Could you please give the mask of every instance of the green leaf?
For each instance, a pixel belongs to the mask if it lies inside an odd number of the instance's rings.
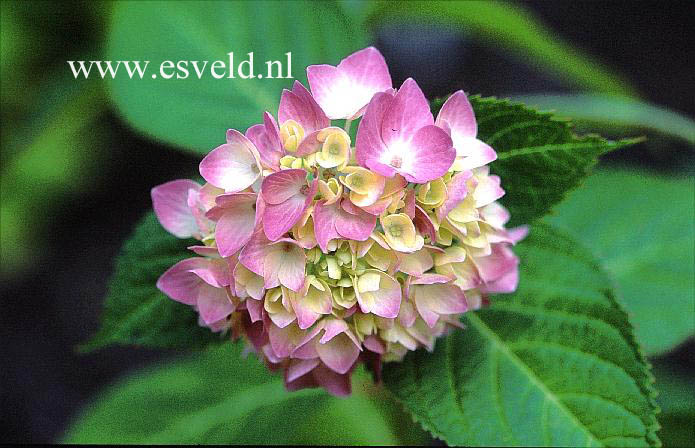
[[[130,79],[124,72],[109,82],[112,98],[127,121],[141,131],[153,137],[200,154],[205,154],[225,140],[225,129],[232,127],[243,130],[261,121],[264,110],[276,113],[282,89],[292,86],[293,79],[268,79],[265,61],[281,61],[286,71],[286,53],[291,52],[292,75],[300,81],[305,82],[305,67],[311,64],[339,62],[341,58],[366,45],[364,32],[333,2],[212,2],[208,3],[176,1],[172,2],[122,2],[115,5],[108,38],[107,59],[151,61],[144,79]],[[198,78],[192,63],[187,67],[190,73],[187,79],[163,79],[159,72],[159,66],[164,60],[181,61],[209,61],[202,79]],[[225,62],[229,76],[228,53],[234,51],[234,79],[216,79],[211,76],[210,65],[217,60]],[[239,62],[246,59],[249,52],[253,52],[255,73],[264,75],[263,79],[241,79],[236,71]]]
[[[642,101],[629,98],[592,94],[540,94],[532,95],[515,96],[514,99],[534,107],[545,109],[552,109],[555,113],[570,117],[575,122],[583,122],[608,128],[623,127],[645,129],[676,137],[695,145],[695,122],[690,118],[669,109]]]
[[[569,121],[557,119],[550,113],[539,112],[522,104],[494,98],[483,98],[471,95],[470,99],[478,124],[478,138],[493,146],[499,158],[491,164],[491,171],[501,177],[505,195],[501,200],[511,213],[510,225],[530,222],[543,215],[564,198],[566,193],[580,184],[581,180],[587,176],[601,154],[635,143],[640,139],[625,139],[612,142],[595,135],[579,136],[574,134]],[[433,112],[436,116],[444,100],[435,100],[432,104]]]
[[[413,352],[403,362],[389,365],[384,370],[385,384],[431,433],[452,445],[541,445],[548,446],[657,445],[654,392],[651,386],[652,378],[633,336],[627,316],[613,296],[608,279],[592,256],[571,239],[545,225],[539,224],[531,228],[530,236],[516,247],[521,263],[520,287],[515,294],[506,298],[493,297],[491,307],[466,314],[463,321],[467,328],[455,332],[437,343],[434,353]]]
[[[133,235],[125,244],[116,262],[115,272],[110,282],[102,319],[102,327],[92,340],[83,346],[82,350],[92,350],[113,344],[130,344],[154,347],[183,348],[200,348],[212,342],[221,341],[221,336],[199,326],[197,314],[190,306],[173,301],[158,290],[156,286],[157,280],[162,273],[181,259],[196,256],[185,247],[196,244],[195,240],[181,240],[169,234],[161,227],[154,213],[149,212],[137,226]]]
[[[361,371],[356,375],[352,396],[346,399],[333,397],[318,389],[310,389],[289,393],[284,390],[281,375],[271,373],[251,355],[242,360],[241,344],[230,344],[208,350],[201,355],[182,361],[170,361],[168,366],[138,372],[113,386],[98,400],[84,409],[81,416],[68,431],[63,441],[68,443],[131,444],[246,444],[257,445],[280,444],[375,445],[420,444],[425,442],[423,436],[393,402],[389,402]]]
[[[373,25],[415,21],[453,26],[492,46],[504,48],[531,66],[548,71],[579,86],[599,92],[618,94],[628,96],[635,94],[625,79],[571,45],[560,39],[557,32],[548,28],[532,14],[522,7],[508,2],[474,1],[382,1],[372,5],[370,20]]]
[[[588,178],[582,187],[569,195],[568,199],[557,207],[554,215],[547,217],[549,221],[570,231],[602,260],[602,264],[616,280],[633,319],[638,339],[644,345],[647,355],[655,355],[671,349],[695,333],[693,314],[695,307],[695,256],[693,252],[695,241],[693,226],[695,211],[693,201],[695,189],[691,178],[669,179],[641,172],[630,172],[622,170],[602,170]]]

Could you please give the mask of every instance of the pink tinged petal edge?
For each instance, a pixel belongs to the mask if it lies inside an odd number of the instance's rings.
[[[450,96],[439,111],[435,124],[444,129],[448,128],[452,135],[452,139],[457,135],[469,137],[475,137],[477,134],[477,125],[473,109],[465,93],[461,89]]]
[[[252,185],[260,176],[260,160],[256,149],[252,142],[236,130],[229,130],[227,134],[228,143],[219,146],[207,155],[200,163],[199,169],[201,175],[207,182],[228,192],[238,192]]]
[[[342,60],[337,67],[326,65],[315,65],[307,67],[307,76],[311,90],[315,98],[330,119],[351,119],[359,117],[360,113],[369,102],[374,94],[392,88],[392,83],[386,62],[380,52],[373,47],[369,47],[354,53]]]
[[[151,191],[151,195],[154,211],[161,225],[170,233],[179,238],[189,238],[199,232],[198,225],[190,207],[188,205],[188,192],[192,189],[197,191],[201,188],[199,184],[190,180],[182,179],[168,182],[153,188]]]

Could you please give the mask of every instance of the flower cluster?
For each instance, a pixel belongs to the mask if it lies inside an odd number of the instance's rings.
[[[245,131],[227,130],[226,143],[214,149],[199,163],[204,185],[188,180],[175,180],[152,189],[153,208],[164,228],[179,238],[196,238],[202,243],[188,248],[197,255],[177,263],[160,277],[157,286],[172,299],[195,307],[204,326],[244,337],[272,369],[282,369],[288,390],[320,386],[337,395],[350,394],[350,374],[358,362],[367,362],[378,374],[382,361],[401,360],[407,351],[423,347],[432,351],[436,338],[459,325],[460,314],[483,305],[489,293],[514,292],[518,279],[518,260],[509,247],[524,236],[525,229],[504,229],[510,214],[496,201],[504,194],[499,177],[490,174],[486,164],[496,159],[495,150],[476,138],[477,128],[473,110],[462,90],[451,95],[434,119],[426,99],[414,80],[408,79],[395,90],[383,56],[371,46],[346,57],[338,66],[316,65],[307,68],[310,91],[298,82],[282,93],[277,120],[266,111],[261,122]],[[349,131],[351,122],[361,117],[354,146]],[[331,120],[345,120],[345,128],[332,126]]]

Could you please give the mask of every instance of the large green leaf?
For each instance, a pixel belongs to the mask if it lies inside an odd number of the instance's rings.
[[[582,179],[587,176],[601,154],[634,143],[637,139],[626,139],[618,141],[609,141],[594,135],[580,137],[574,134],[569,122],[554,118],[552,114],[537,111],[517,102],[472,96],[470,100],[475,112],[478,125],[478,137],[490,145],[497,151],[498,159],[491,164],[491,171],[500,176],[506,193],[501,201],[510,211],[512,216],[511,225],[529,222],[545,214],[556,204],[562,200],[567,192],[579,185]],[[435,100],[432,106],[435,115],[441,107],[442,100]]]
[[[613,296],[608,279],[592,256],[571,239],[544,225],[532,226],[530,235],[517,247],[521,262],[520,288],[508,298],[492,297],[492,307],[467,314],[463,321],[467,327],[438,342],[434,353],[416,352],[408,355],[403,363],[389,365],[384,370],[386,385],[430,432],[452,445],[518,445],[583,446],[624,445],[641,446],[657,444],[654,396],[651,376],[634,338],[627,316]]]
[[[116,262],[114,275],[110,282],[102,319],[102,326],[97,335],[81,348],[91,350],[113,344],[130,344],[155,347],[188,348],[200,348],[212,342],[220,340],[220,336],[198,325],[198,315],[190,306],[173,301],[157,289],[156,284],[158,277],[167,269],[182,259],[196,255],[185,248],[197,242],[193,240],[181,240],[169,234],[162,228],[154,214],[150,212],[138,224],[134,233],[124,246]]]
[[[293,79],[268,79],[265,61],[281,60],[286,71],[286,52],[292,53],[292,75],[300,81],[305,82],[305,67],[310,64],[339,62],[342,57],[366,45],[364,32],[334,2],[280,1],[248,2],[177,2],[121,2],[115,5],[108,41],[107,60],[151,60],[144,79],[130,79],[124,71],[110,82],[111,96],[126,119],[138,129],[160,140],[202,154],[223,143],[226,129],[232,127],[244,130],[251,125],[261,121],[263,111],[276,112],[282,89],[291,86]],[[255,73],[264,75],[263,79],[242,79],[235,73],[236,79],[216,79],[211,76],[210,65],[218,59],[227,63],[231,51],[235,56],[234,69],[249,52],[254,52]],[[179,61],[209,61],[202,79],[198,79],[192,64],[188,66],[190,73],[187,79],[162,79],[158,68],[164,60]]]
[[[411,22],[415,21],[441,24],[455,27],[472,36],[495,47],[504,48],[531,66],[542,70],[546,70],[579,86],[599,92],[627,95],[634,93],[626,80],[581,51],[558,37],[558,33],[548,28],[523,7],[509,2],[471,1],[381,1],[372,4],[369,17],[373,24],[396,23],[406,21]]]
[[[693,252],[695,241],[693,226],[695,215],[693,200],[695,189],[692,178],[669,179],[645,173],[620,170],[603,170],[589,177],[581,188],[569,195],[568,199],[557,207],[553,216],[549,216],[548,220],[569,230],[583,243],[598,255],[607,271],[615,278],[633,319],[638,339],[644,346],[647,354],[654,355],[667,351],[695,333],[693,314],[695,307],[695,256]]]
[[[215,347],[198,356],[163,367],[139,372],[113,386],[98,400],[86,408],[64,438],[67,443],[168,444],[246,444],[257,445],[280,444],[377,445],[420,444],[426,440],[407,416],[372,385],[366,375],[357,373],[352,396],[346,399],[332,397],[322,390],[312,389],[289,393],[284,390],[281,375],[268,373],[266,368],[251,355],[242,360],[241,345],[229,343],[222,347]]]
[[[652,130],[667,135],[679,138],[695,145],[695,122],[691,119],[672,110],[636,99],[596,94],[538,94],[532,95],[515,96],[514,99],[534,107],[554,110],[556,114],[561,114],[569,117],[576,122],[580,121],[606,128],[635,128]]]

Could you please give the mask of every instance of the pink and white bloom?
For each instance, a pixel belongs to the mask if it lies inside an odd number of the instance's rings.
[[[359,164],[384,176],[391,177],[398,173],[413,183],[424,183],[441,177],[449,170],[456,156],[456,151],[448,134],[440,128],[434,125],[434,120],[427,100],[415,81],[409,77],[403,84],[396,94],[388,93],[377,93],[370,102],[358,129],[356,148],[356,156]]]
[[[369,47],[352,54],[341,61],[338,66],[324,65],[312,65],[307,68],[307,77],[313,96],[324,111],[329,119],[355,119],[361,116],[366,106],[375,94],[392,89],[392,81],[385,60],[379,51],[373,47]]]
[[[200,162],[200,174],[207,182],[228,192],[239,192],[253,185],[261,176],[261,170],[260,157],[256,148],[251,141],[238,131],[232,129],[227,132],[227,143],[216,148]]]
[[[519,281],[519,260],[511,249],[527,233],[527,228],[506,229],[510,214],[498,201],[504,194],[500,178],[491,173],[487,164],[496,158],[494,150],[477,138],[477,126],[471,105],[463,92],[457,92],[446,101],[435,121],[426,98],[413,79],[406,80],[398,91],[394,91],[385,61],[376,49],[370,47],[348,56],[337,66],[317,65],[307,68],[311,92],[298,82],[282,92],[277,118],[265,111],[262,121],[243,133],[232,129],[227,132],[227,142],[211,151],[199,165],[205,184],[179,179],[152,189],[153,208],[163,227],[178,238],[196,238],[201,242],[188,248],[197,256],[180,261],[162,274],[156,286],[174,300],[191,306],[198,312],[200,325],[246,339],[249,347],[273,370],[282,370],[287,390],[321,386],[334,395],[349,395],[351,373],[361,362],[369,365],[378,376],[383,362],[400,361],[409,350],[433,350],[438,337],[460,327],[460,315],[488,303],[488,295],[514,292]],[[350,121],[361,118],[354,147],[349,133]],[[333,119],[346,119],[345,129],[331,125]]]

